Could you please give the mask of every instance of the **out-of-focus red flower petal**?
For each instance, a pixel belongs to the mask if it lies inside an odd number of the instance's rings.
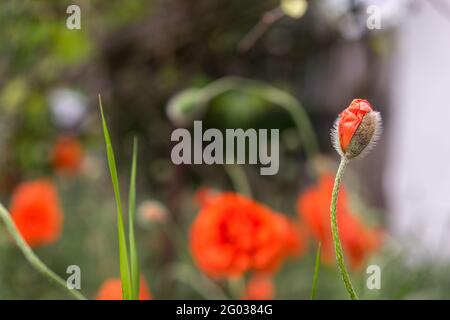
[[[104,281],[99,290],[96,299],[99,300],[122,300],[122,292],[121,279],[117,278],[111,278]],[[139,300],[150,300],[152,297],[148,286],[144,278],[141,277],[140,283],[140,287]]]
[[[245,294],[243,298],[245,300],[269,300],[274,298],[275,292],[275,287],[271,276],[266,274],[256,274],[251,277],[246,286]]]
[[[301,249],[300,239],[295,239],[298,235],[293,229],[286,217],[246,197],[234,193],[227,192],[215,196],[214,200],[202,208],[193,223],[190,234],[190,247],[195,261],[199,268],[209,275],[215,277],[229,277],[236,276],[251,270],[269,272],[275,271],[286,257]]]
[[[203,207],[213,202],[216,197],[220,194],[217,190],[210,188],[205,188],[207,187],[203,188],[200,188],[195,194],[195,199],[197,204],[201,207]]]
[[[73,174],[77,172],[80,167],[83,157],[83,150],[79,140],[74,137],[70,136],[60,136],[53,147],[51,155],[51,160],[53,167],[56,171],[69,174]]]
[[[16,188],[13,194],[10,209],[11,216],[24,240],[31,246],[36,246],[49,244],[55,241],[59,238],[61,231],[63,218],[56,189],[50,181],[44,180],[37,180],[23,183]]]

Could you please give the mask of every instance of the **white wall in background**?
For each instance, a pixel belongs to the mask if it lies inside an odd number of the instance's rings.
[[[428,4],[420,5],[419,11],[411,13],[400,27],[398,49],[394,66],[391,86],[392,98],[390,113],[389,135],[384,137],[388,145],[387,172],[384,180],[389,212],[389,226],[396,239],[409,239],[405,242],[411,248],[413,254],[418,254],[425,259],[431,254],[433,258],[445,257],[450,259],[450,21]]]

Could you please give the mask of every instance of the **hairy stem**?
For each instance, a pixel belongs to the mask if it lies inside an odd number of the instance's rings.
[[[10,214],[4,206],[0,204],[0,217],[4,224],[6,229],[10,234],[21,251],[30,264],[39,272],[45,276],[49,281],[55,283],[65,290],[69,294],[75,298],[81,300],[87,300],[79,291],[72,289],[68,288],[66,281],[61,278],[54,272],[45,265],[35,254],[19,233],[14,223],[11,218]]]
[[[344,258],[343,251],[340,240],[338,231],[337,212],[336,208],[339,190],[341,182],[348,160],[344,157],[342,157],[338,170],[336,174],[332,195],[330,210],[331,220],[331,228],[335,251],[337,264],[343,281],[351,299],[356,300],[358,299],[357,295],[352,285],[345,263]]]

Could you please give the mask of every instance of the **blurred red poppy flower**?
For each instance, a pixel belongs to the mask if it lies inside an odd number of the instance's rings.
[[[195,200],[198,206],[202,207],[213,201],[220,193],[220,192],[214,189],[206,187],[201,188],[196,191],[195,195]]]
[[[99,290],[96,299],[99,300],[122,300],[122,293],[121,278],[111,278],[104,281]],[[146,282],[142,276],[140,282],[140,287],[139,300],[150,300],[152,297],[148,286]]]
[[[10,209],[11,216],[24,240],[31,246],[36,246],[48,244],[57,240],[61,233],[63,217],[60,206],[56,189],[54,185],[49,181],[45,180],[35,180],[37,181],[26,182],[19,185],[15,190],[13,194]]]
[[[330,175],[324,175],[320,177],[318,184],[310,187],[303,192],[299,197],[297,203],[297,211],[315,240],[322,243],[322,261],[327,264],[332,264],[334,261],[334,250],[331,232],[330,219],[330,207],[331,197],[334,181],[334,177]],[[344,187],[341,187],[337,205],[337,212],[339,233],[343,248],[346,255],[352,268],[357,269],[361,267],[368,256],[380,247],[381,243],[381,231],[376,229],[370,229],[363,224],[358,217],[352,214],[348,208],[346,191]]]
[[[305,228],[296,221],[287,218],[280,214],[281,221],[279,223],[284,224],[285,232],[284,230],[285,240],[285,244],[284,248],[286,256],[300,256],[306,252],[307,248],[307,239],[306,232]]]
[[[349,214],[345,214],[339,222],[339,227],[341,239],[345,251],[350,265],[354,270],[358,270],[362,268],[366,259],[370,254],[379,249],[382,243],[382,236],[383,232],[379,229],[368,229],[356,216]]]
[[[76,173],[79,169],[81,165],[83,157],[83,150],[79,140],[74,137],[70,136],[60,136],[54,145],[51,155],[51,162],[54,169],[59,172],[68,174],[72,174]]]
[[[254,274],[249,280],[246,285],[245,291],[244,300],[269,300],[274,298],[275,292],[275,287],[271,276],[266,274]]]
[[[201,270],[212,277],[227,277],[238,276],[245,272],[253,270],[266,272],[276,270],[285,258],[301,247],[295,238],[297,234],[284,216],[273,211],[267,207],[248,198],[231,192],[227,192],[218,195],[211,201],[202,207],[191,228],[190,237],[190,246],[194,259]]]

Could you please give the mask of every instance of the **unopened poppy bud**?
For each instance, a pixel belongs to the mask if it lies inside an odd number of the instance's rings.
[[[364,154],[371,150],[378,139],[382,129],[382,123],[380,113],[373,110],[369,102],[363,99],[354,99],[351,103],[339,116],[334,125],[332,132],[332,139],[334,147],[340,155],[348,159],[351,159]]]

